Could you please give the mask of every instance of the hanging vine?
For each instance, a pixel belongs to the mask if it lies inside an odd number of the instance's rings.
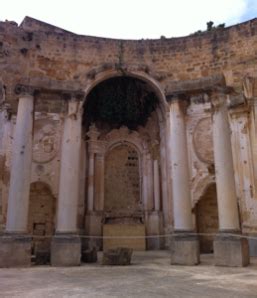
[[[158,102],[157,96],[148,88],[147,84],[137,79],[129,77],[118,77],[116,78],[108,79],[95,87],[88,96],[85,108],[84,121],[87,126],[93,123],[97,123],[101,122],[101,125],[107,125],[111,128],[118,128],[124,125],[131,129],[135,129],[140,125],[144,126],[151,112],[155,109]]]

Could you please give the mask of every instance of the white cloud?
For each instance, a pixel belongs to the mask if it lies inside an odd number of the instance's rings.
[[[150,0],[75,0],[71,1],[63,0],[46,0],[42,1],[28,0],[8,0],[1,6],[0,15],[0,19],[4,20],[7,19],[19,22],[27,15],[80,34],[101,36],[123,38],[159,38],[162,34],[168,37],[186,35],[194,32],[198,30],[206,30],[206,21],[213,20],[215,24],[224,23],[228,25],[239,22],[242,16],[246,13],[247,7],[247,0]]]

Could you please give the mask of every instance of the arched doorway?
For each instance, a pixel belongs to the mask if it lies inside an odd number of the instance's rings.
[[[33,236],[32,247],[32,254],[35,255],[41,254],[47,259],[50,255],[51,237],[54,233],[55,225],[55,219],[56,201],[52,194],[50,189],[46,183],[40,182],[35,182],[31,184],[30,191],[29,211],[28,224],[28,229],[29,233]]]
[[[213,244],[214,236],[218,231],[218,210],[217,201],[216,184],[212,183],[206,188],[205,192],[198,202],[196,206],[196,220],[197,232],[201,234],[207,234],[199,236],[200,244],[200,253],[213,253]]]

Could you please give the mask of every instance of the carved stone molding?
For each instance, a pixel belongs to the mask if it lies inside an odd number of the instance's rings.
[[[36,163],[47,163],[53,160],[57,155],[59,151],[60,146],[61,130],[61,125],[57,121],[50,119],[46,117],[46,118],[39,119],[35,120],[34,127],[33,153],[33,161]]]
[[[34,87],[34,86],[19,84],[18,83],[15,87],[15,94],[19,95],[20,96],[29,95],[33,96],[40,90]]]
[[[3,103],[1,104],[0,105],[0,112],[4,112],[5,114],[5,119],[9,121],[10,120],[11,120],[12,113],[12,109],[10,104],[8,103]]]
[[[193,134],[193,144],[195,152],[198,158],[202,161],[209,164],[214,162],[213,148],[212,127],[212,122],[211,117],[205,117],[207,118],[200,119],[196,125]]]
[[[64,100],[72,100],[72,99],[74,100],[83,101],[84,97],[85,97],[85,93],[82,91],[70,91],[68,90],[66,91],[67,90],[61,92],[61,93]]]
[[[227,104],[227,94],[224,89],[219,90],[215,89],[213,89],[213,90],[209,92],[209,96],[211,104],[211,110],[213,113],[219,110],[222,105]]]

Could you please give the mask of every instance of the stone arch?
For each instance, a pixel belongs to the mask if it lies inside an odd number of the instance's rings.
[[[194,208],[198,202],[202,197],[206,191],[206,190],[209,186],[211,184],[215,183],[215,177],[212,175],[206,175],[202,177],[201,177],[194,183],[192,191],[192,199],[193,197],[192,204],[192,208]]]
[[[200,246],[200,253],[213,253],[213,243],[215,235],[218,233],[219,224],[218,217],[217,193],[216,188],[216,183],[209,183],[205,188],[205,190],[195,206],[196,224],[197,231],[200,235],[199,234]]]
[[[147,74],[139,71],[126,71],[125,75],[129,77],[136,78],[145,82],[149,84],[153,89],[159,99],[160,105],[160,109],[164,116],[165,112],[169,111],[169,108],[164,91],[159,83],[153,78]],[[111,78],[119,77],[124,75],[121,71],[115,70],[108,70],[106,71],[102,71],[95,75],[94,79],[91,80],[87,85],[84,90],[85,94],[84,99],[84,105],[85,103],[88,95],[94,87],[100,83]]]
[[[55,227],[56,201],[56,198],[53,196],[52,191],[48,184],[40,181],[31,183],[30,189],[29,211],[28,220],[28,229],[29,233],[33,236],[32,247],[32,254],[44,254],[50,256],[51,237],[54,233]]]

